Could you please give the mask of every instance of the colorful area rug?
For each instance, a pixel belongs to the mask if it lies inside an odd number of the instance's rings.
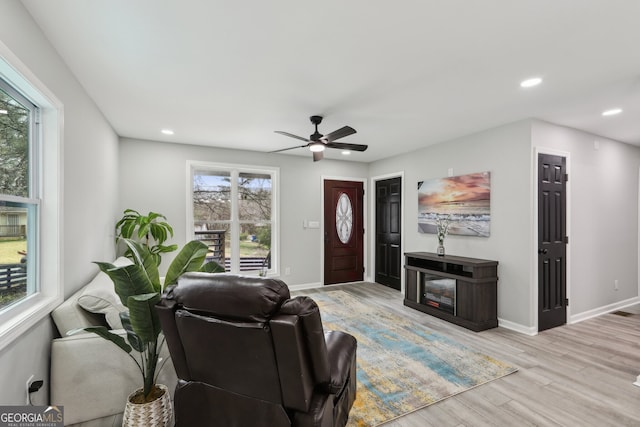
[[[320,307],[324,327],[328,330],[342,330],[354,335],[358,341],[357,358],[357,399],[350,413],[348,427],[376,426],[485,383],[515,372],[517,369],[458,343],[421,325],[391,313],[380,306],[371,306],[364,304],[352,295],[340,290],[312,294],[312,297]]]

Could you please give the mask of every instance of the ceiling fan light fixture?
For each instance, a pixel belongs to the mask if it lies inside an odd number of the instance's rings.
[[[308,146],[311,152],[321,152],[325,150],[325,144],[324,144],[320,142],[316,142]]]
[[[282,131],[274,131],[276,133],[299,140],[304,141],[305,144],[273,151],[270,151],[274,153],[301,148],[308,148],[313,154],[313,161],[316,162],[323,159],[323,151],[327,148],[343,150],[343,155],[348,155],[350,151],[365,151],[368,147],[367,145],[338,142],[338,140],[356,133],[356,130],[349,126],[345,126],[325,135],[321,134],[318,130],[318,126],[322,121],[322,116],[311,116],[310,119],[315,128],[315,132],[307,138],[302,137],[297,135]]]

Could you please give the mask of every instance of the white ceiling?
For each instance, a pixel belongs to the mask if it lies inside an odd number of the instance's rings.
[[[525,118],[538,118],[640,146],[640,0],[326,0],[312,2],[305,0],[23,0],[25,6],[120,136],[268,152],[303,143],[272,132],[280,130],[307,137],[314,131],[308,116],[316,114],[326,116],[319,130],[325,134],[347,124],[358,132],[339,141],[370,145],[366,153],[353,153],[348,160],[369,162]],[[532,76],[541,76],[545,82],[536,88],[522,89],[518,82]],[[611,117],[601,117],[602,110],[619,106],[624,113]],[[324,157],[343,158],[338,150],[327,150]],[[173,137],[160,134],[162,128],[174,129]],[[311,156],[304,148],[286,152]]]

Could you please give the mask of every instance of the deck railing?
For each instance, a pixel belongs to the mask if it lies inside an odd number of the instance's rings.
[[[0,225],[0,237],[26,237],[26,225]]]
[[[8,289],[25,284],[27,280],[26,264],[22,263],[15,264],[0,264],[0,291]]]

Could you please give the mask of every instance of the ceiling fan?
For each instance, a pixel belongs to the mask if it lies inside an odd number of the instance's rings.
[[[324,117],[315,115],[310,117],[310,121],[315,125],[315,132],[308,138],[301,137],[287,132],[279,131],[274,131],[276,133],[297,139],[307,142],[305,145],[295,146],[273,151],[271,152],[280,152],[293,149],[308,147],[313,154],[313,162],[318,161],[322,159],[325,148],[330,148],[364,152],[368,147],[367,145],[343,143],[334,141],[356,133],[356,130],[349,126],[345,126],[326,135],[319,134],[318,127]]]

